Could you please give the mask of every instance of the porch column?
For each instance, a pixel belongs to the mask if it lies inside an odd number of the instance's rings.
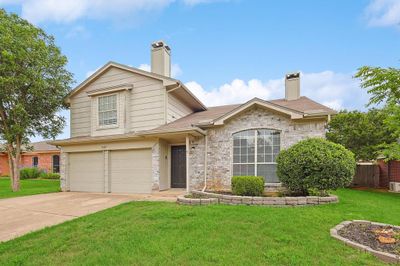
[[[190,191],[189,176],[189,155],[190,153],[189,136],[187,133],[186,138],[186,191],[188,192]]]

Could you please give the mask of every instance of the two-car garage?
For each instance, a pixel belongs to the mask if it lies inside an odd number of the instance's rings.
[[[68,154],[68,166],[67,170],[69,191],[101,192],[122,193],[150,193],[152,188],[152,162],[151,149],[131,149],[129,150],[116,150],[104,151],[82,152],[72,152]]]

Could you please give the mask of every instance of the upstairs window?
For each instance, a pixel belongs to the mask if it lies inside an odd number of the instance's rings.
[[[280,132],[276,130],[264,129],[257,129],[255,130],[249,130],[238,132],[233,135],[233,175],[236,176],[250,175],[263,176],[266,183],[272,183],[279,182],[276,172],[276,158],[280,150]]]
[[[107,126],[116,125],[117,123],[117,96],[115,93],[114,95],[102,96],[98,97],[98,114],[99,126]]]

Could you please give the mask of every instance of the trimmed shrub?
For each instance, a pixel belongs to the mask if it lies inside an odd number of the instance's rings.
[[[58,173],[50,173],[52,172],[47,173],[43,171],[40,175],[40,178],[43,179],[58,179],[60,178],[60,174]]]
[[[34,179],[38,178],[42,174],[43,170],[39,169],[36,167],[33,167],[29,168],[22,168],[20,171],[20,179]]]
[[[232,179],[232,192],[234,195],[247,196],[260,196],[263,194],[264,190],[264,181],[263,177],[255,176],[233,176]]]
[[[349,185],[355,173],[356,164],[354,154],[339,144],[334,143],[321,138],[312,138],[301,141],[287,149],[280,152],[277,158],[277,173],[280,180],[292,193],[297,194],[306,195],[310,194],[315,195],[326,195],[328,190],[334,190]]]

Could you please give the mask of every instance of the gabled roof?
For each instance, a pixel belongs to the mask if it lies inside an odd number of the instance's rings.
[[[181,81],[169,77],[146,71],[133,67],[111,61],[110,61],[82,82],[70,92],[67,98],[66,102],[69,103],[69,98],[71,97],[84,88],[88,85],[98,77],[104,73],[109,69],[113,67],[117,68],[137,74],[156,79],[162,81],[164,86],[169,88],[173,87],[175,89],[179,90],[190,99],[193,101],[192,107],[197,111],[202,110],[207,110],[206,106],[194,95],[191,92]]]
[[[288,115],[293,119],[299,119],[317,117],[325,117],[336,114],[336,111],[318,103],[306,97],[301,97],[296,100],[291,100],[279,99],[266,101],[261,99],[255,98],[243,104],[238,104],[210,107],[205,111],[193,113],[165,125],[159,127],[155,130],[164,131],[174,131],[182,128],[199,127],[206,127],[214,125],[222,124],[224,120],[226,120],[250,108],[255,105]]]
[[[41,141],[39,142],[34,142],[29,144],[28,147],[26,145],[22,146],[22,151],[25,152],[39,152],[56,151],[60,151],[58,150],[60,149],[55,146],[47,143],[50,141]],[[3,151],[4,153],[4,146],[0,149],[2,153]]]
[[[258,98],[254,98],[230,111],[213,121],[214,126],[215,125],[220,125],[224,124],[224,121],[256,105],[270,110],[284,114],[288,116],[292,119],[298,119],[303,118],[303,113],[299,111],[280,105],[277,104],[270,101],[266,101]]]
[[[86,79],[82,82],[69,93],[68,98],[72,96],[78,92],[94,80],[99,76],[104,73],[112,67],[115,67],[121,69],[138,74],[159,80],[164,82],[168,85],[176,84],[180,82],[178,80],[167,77],[154,73],[146,71],[133,67],[132,67],[114,62],[110,61],[96,71]]]

